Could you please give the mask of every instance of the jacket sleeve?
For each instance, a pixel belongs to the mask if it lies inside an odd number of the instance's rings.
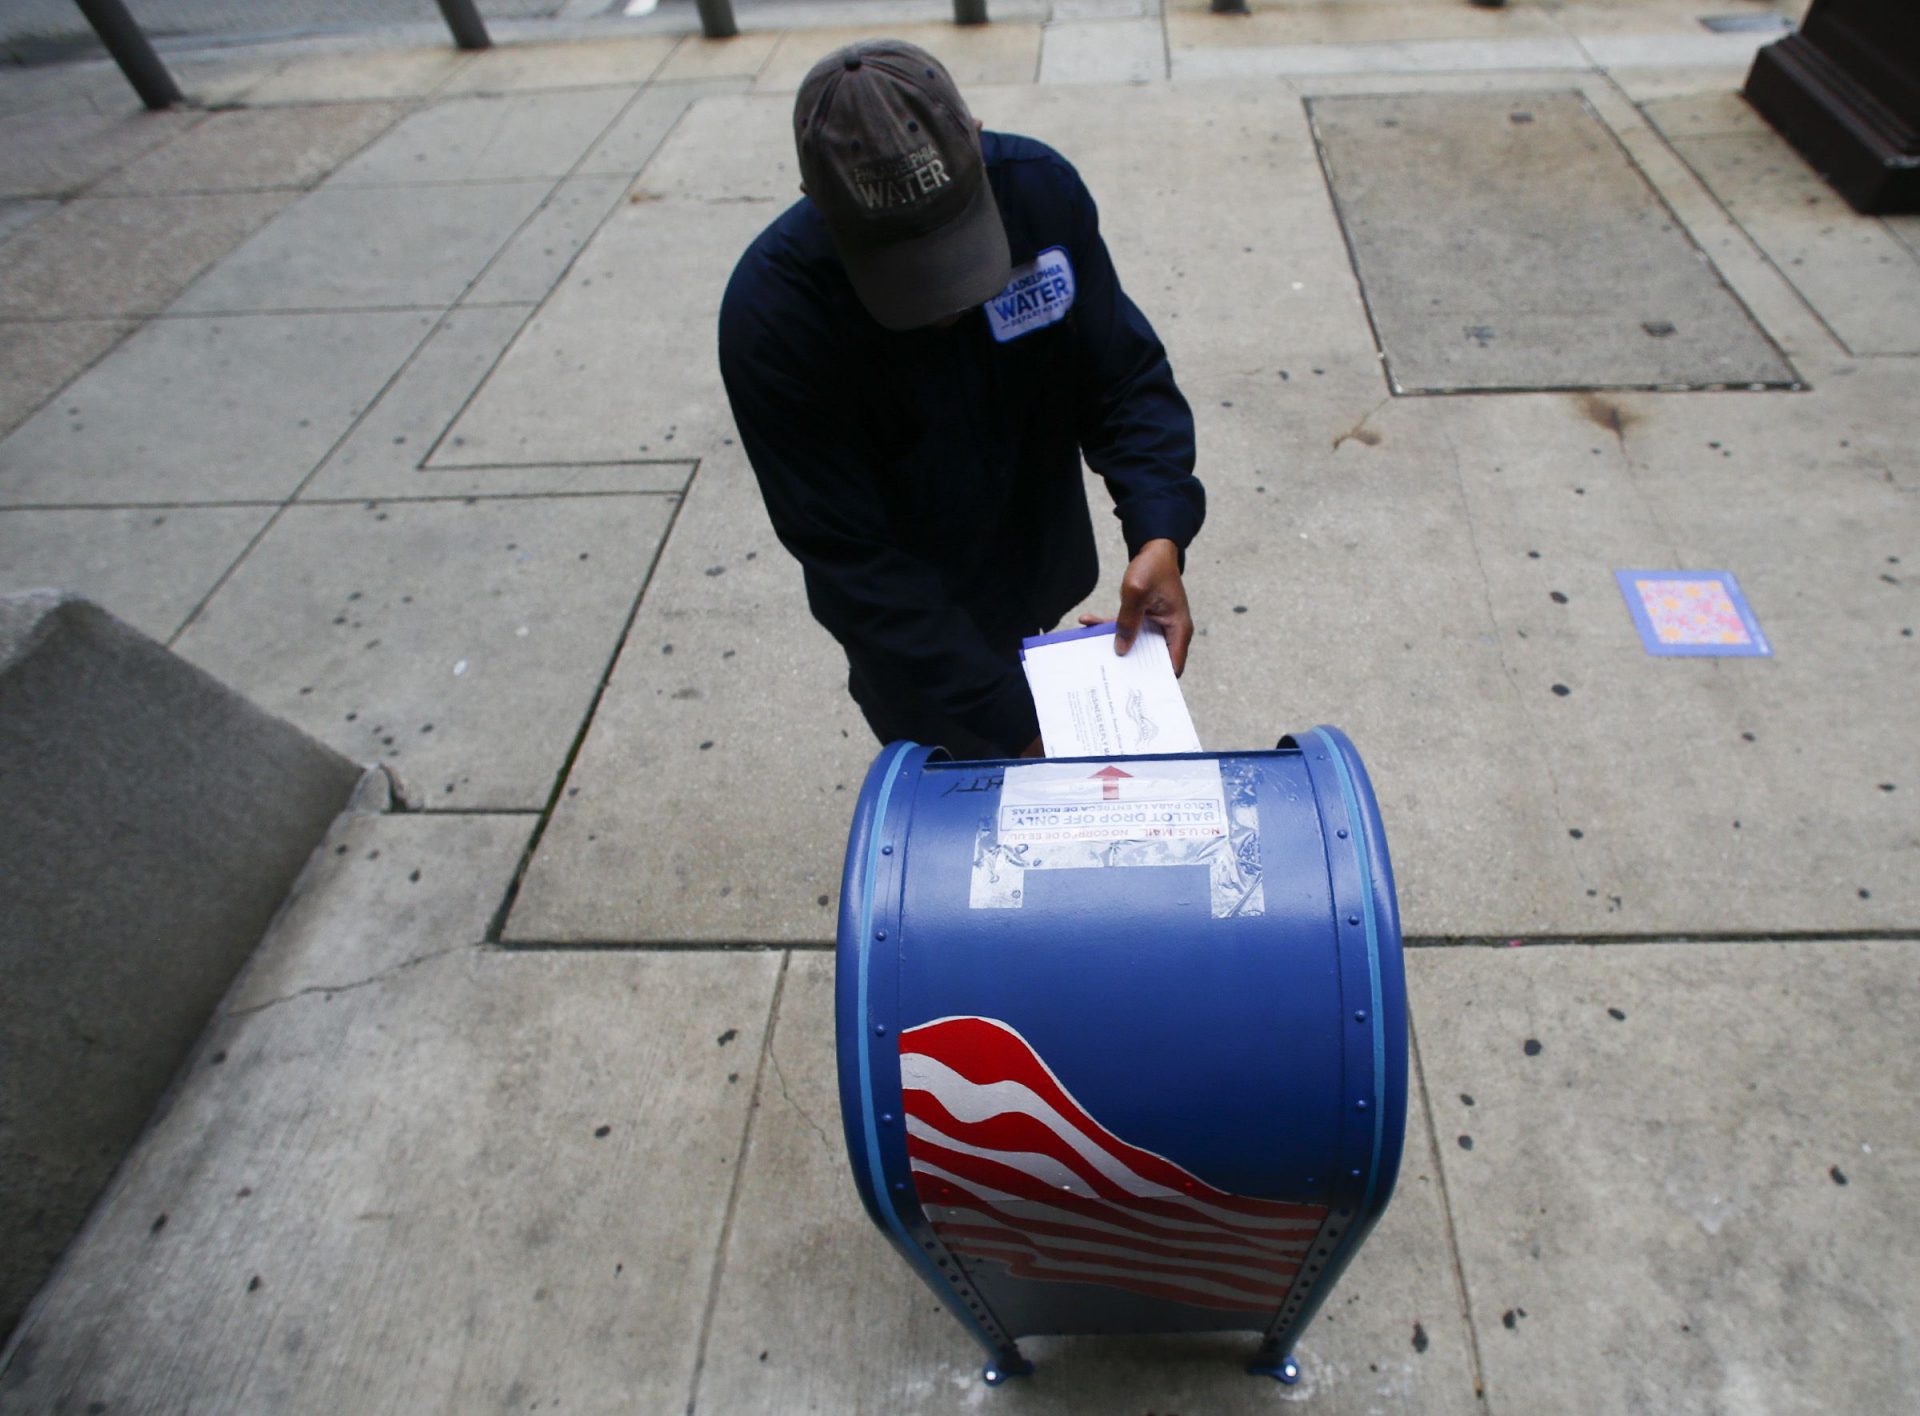
[[[989,646],[977,626],[947,591],[935,567],[903,549],[887,524],[885,510],[855,432],[838,416],[830,378],[780,339],[751,299],[731,287],[721,310],[720,363],[733,414],[777,536],[803,567],[812,613],[856,659],[888,666],[890,677],[913,685],[926,703],[1015,756],[1038,734],[1037,719],[1023,673]]]
[[[1096,204],[1078,175],[1068,166],[1072,258],[1076,282],[1073,327],[1077,344],[1076,427],[1086,463],[1107,482],[1131,557],[1147,541],[1167,537],[1185,551],[1205,519],[1205,494],[1194,474],[1196,452],[1194,422],[1190,408],[1175,382],[1166,352],[1150,324],[1121,287],[1099,229]]]

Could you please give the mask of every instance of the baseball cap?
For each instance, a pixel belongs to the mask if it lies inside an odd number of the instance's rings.
[[[904,41],[877,38],[845,46],[817,62],[799,88],[794,117],[799,164],[805,191],[821,211],[854,289],[875,320],[892,331],[914,329],[984,302],[1005,287],[1012,273],[1008,241],[986,174],[975,122],[945,68],[929,53]]]

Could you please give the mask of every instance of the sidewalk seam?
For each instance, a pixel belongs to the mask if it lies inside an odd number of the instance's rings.
[[[1705,196],[1746,243],[1759,261],[1777,277],[1845,358],[1855,359],[1860,357],[1814,304],[1800,287],[1730,208],[1688,155],[1646,112],[1644,106],[1636,102],[1621,89],[1621,95],[1639,111],[1648,128],[1667,149]],[[1711,140],[1722,135],[1707,134],[1689,141]],[[1748,313],[1757,326],[1765,330],[1749,308]],[[1603,78],[1613,84],[1611,75],[1603,71]]]
[[[572,462],[536,461],[450,462],[421,467],[415,470],[430,473],[437,472],[506,471],[524,471],[555,467],[686,467],[690,473],[699,458],[689,457],[646,457],[590,459]],[[494,307],[470,306],[464,308],[515,308],[514,306]]]
[[[1378,357],[1379,372],[1389,397],[1402,395],[1362,276],[1330,156],[1322,139],[1314,108],[1315,95],[1301,92],[1296,87],[1292,101],[1297,103],[1311,143],[1334,227],[1338,234],[1354,293],[1367,322],[1367,329]]]
[[[176,649],[181,639],[201,617],[214,598],[223,590],[313,481],[369,417],[377,406],[398,383],[446,321],[444,312],[415,344],[404,359],[285,497],[280,500],[266,520],[195,604],[164,642],[167,648]]]
[[[1589,94],[1581,90],[1579,98],[1610,139],[1616,150],[1651,194],[1679,234],[1685,239],[1702,265],[1793,377],[1787,389],[1802,390],[1809,384],[1775,333],[1758,317],[1748,299],[1733,284],[1719,262],[1709,253],[1699,232],[1681,216],[1674,203]],[[1733,217],[1712,193],[1711,188],[1643,109],[1613,78],[1610,70],[1596,64],[1595,70],[1602,82],[1627,104],[1656,142],[1670,153],[1731,222]],[[1756,250],[1760,248],[1739,222],[1733,223]]]
[[[465,299],[479,289],[496,266],[555,200],[564,185],[575,176],[594,150],[607,139],[646,90],[647,82],[643,81],[581,149],[579,155],[559,176],[528,179],[527,184],[547,182],[546,193],[511,231],[440,314],[431,331],[402,368],[410,366],[464,306]],[[590,244],[618,208],[617,196],[553,277],[540,299],[527,305],[527,313],[456,407],[416,463],[416,470],[423,472],[517,343],[522,334],[559,287]],[[299,496],[339,450],[337,445],[303,482],[294,495]],[[437,87],[432,98],[438,101],[442,95]],[[369,405],[365,418],[375,405]],[[476,93],[467,97],[486,97]]]
[[[611,680],[629,640],[646,597],[698,474],[700,463],[696,460],[682,492],[673,495],[673,508],[592,693],[567,752],[554,777],[552,788],[485,936],[486,942],[508,948],[519,947],[502,939],[523,882],[554,815],[562,801],[566,786],[592,727]]]
[[[678,489],[639,487],[592,490],[555,489],[518,492],[452,492],[374,496],[350,495],[306,498],[290,505],[274,499],[230,499],[208,500],[72,502],[28,502],[0,504],[0,515],[17,512],[37,513],[230,510],[287,510],[318,507],[354,507],[465,504],[486,502],[653,498],[681,498],[685,487]],[[425,476],[444,472],[569,470],[578,467],[685,466],[686,462],[656,463],[506,464],[488,467],[416,469]]]
[[[644,172],[672,136],[693,104],[687,103],[668,126],[640,166],[630,174],[621,174],[624,188],[585,235],[571,257],[558,270],[541,299],[533,304],[525,320],[507,341],[422,454],[417,467],[429,471],[441,448],[549,300],[559,291],[591,245],[622,208]],[[495,252],[450,306],[447,315],[464,308],[465,298],[476,290],[509,248],[545,208],[565,183],[573,179],[652,87],[652,77],[666,61],[662,60],[581,152],[565,174],[554,180],[548,194]]]
[[[278,524],[289,508],[300,503],[304,494],[385,398],[392,391],[459,310],[461,300],[474,291],[507,250],[531,224],[571,174],[585,162],[587,157],[623,118],[647,87],[644,81],[602,128],[595,138],[582,149],[580,157],[569,167],[567,175],[548,181],[547,194],[496,248],[493,254],[473,276],[455,299],[445,306],[421,307],[438,311],[437,317],[400,364],[326,451],[309,469],[264,524],[196,604],[165,642],[172,649],[200,617],[213,599],[225,586]],[[508,341],[423,455],[416,467],[423,469],[503,360],[545,301],[531,305],[519,328]],[[548,296],[561,283],[591,239],[618,208],[616,203],[605,215],[548,287]],[[470,55],[452,68],[415,111],[425,111],[439,95],[439,89],[470,62]],[[504,922],[504,911],[517,889],[521,873],[517,871],[500,915],[493,922],[498,925]],[[316,191],[341,170],[351,158],[337,165],[314,185]],[[646,579],[650,580],[660,553],[657,549],[653,562],[649,565]],[[598,705],[600,693],[604,691],[605,679],[605,674],[595,695],[594,706]],[[487,936],[488,942],[497,942],[498,933],[491,930]],[[544,819],[535,833],[536,841],[544,825]],[[524,871],[527,858],[523,858],[520,869]],[[630,613],[626,628],[631,628],[632,618]],[[386,130],[389,134],[400,120]],[[573,750],[579,749],[577,738]],[[670,535],[672,524],[670,519],[668,530]],[[663,535],[661,549],[666,544]],[[550,799],[547,811],[553,807]],[[626,637],[623,629],[621,641]]]
[[[1719,945],[1840,945],[1864,942],[1920,943],[1920,924],[1896,928],[1789,932],[1770,931],[1696,932],[1671,934],[1633,933],[1573,935],[1403,935],[1403,950],[1546,948],[1637,948],[1649,946]],[[616,952],[653,953],[830,952],[836,947],[834,939],[710,939],[634,938],[527,939],[488,940],[509,952]],[[497,809],[474,809],[470,814],[532,814],[523,809],[510,813]],[[428,809],[420,814],[453,815],[459,812]]]
[[[1920,926],[1875,929],[1784,931],[1759,930],[1719,932],[1700,931],[1671,933],[1574,934],[1533,936],[1513,935],[1405,936],[1402,942],[1405,949],[1552,947],[1638,947],[1651,945],[1804,944],[1841,944],[1868,941],[1905,942],[1920,939]]]
[[[1481,1347],[1464,1269],[1455,1221],[1435,1124],[1431,1096],[1425,1075],[1424,1062],[1418,1043],[1413,1011],[1409,1005],[1407,1020],[1410,1051],[1419,1088],[1429,1144],[1429,1158],[1433,1168],[1446,1227],[1446,1236],[1460,1312],[1467,1329],[1470,1370],[1476,1398],[1484,1406],[1487,1402]]]
[[[681,498],[682,490],[636,487],[607,490],[567,490],[559,489],[523,492],[451,493],[367,497],[363,496],[314,497],[301,500],[294,509],[310,507],[351,507],[465,504],[497,502],[653,498]],[[523,468],[415,469],[421,475],[432,475],[441,471],[540,471],[554,464],[530,464]],[[605,464],[613,467],[631,464]]]
[[[837,947],[834,940],[720,940],[595,939],[545,940],[516,938],[490,941],[506,952],[515,953],[620,952],[643,953],[692,953],[831,952]]]
[[[783,955],[775,983],[760,1055],[742,1129],[721,1229],[718,1237],[708,1292],[701,1323],[685,1409],[686,1416],[695,1416],[713,1320],[716,1312],[743,1181],[754,1123],[759,1110],[768,1059],[772,1056],[791,957],[790,953]]]
[[[1472,554],[1485,620],[1494,637],[1496,663],[1527,731],[1525,747],[1535,758],[1549,788],[1549,798],[1554,814],[1564,819],[1564,791],[1537,714],[1522,691],[1518,673],[1509,659],[1505,632],[1480,541],[1472,495],[1467,484],[1460,449],[1443,420],[1438,427],[1453,469],[1453,486],[1460,508],[1462,526]],[[1574,862],[1573,873],[1581,888],[1594,888],[1584,856],[1568,852]],[[1619,862],[1608,843],[1600,843],[1606,866],[1615,877],[1621,874]]]

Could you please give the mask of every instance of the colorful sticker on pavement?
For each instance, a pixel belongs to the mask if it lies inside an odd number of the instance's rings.
[[[1648,654],[1658,656],[1771,656],[1771,649],[1731,573],[1719,571],[1623,570],[1614,573]]]

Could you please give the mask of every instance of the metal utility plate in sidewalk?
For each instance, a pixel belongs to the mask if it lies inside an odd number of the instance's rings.
[[[1576,93],[1328,96],[1309,100],[1309,116],[1395,393],[1612,388],[1795,387],[1798,378],[1592,108]]]

